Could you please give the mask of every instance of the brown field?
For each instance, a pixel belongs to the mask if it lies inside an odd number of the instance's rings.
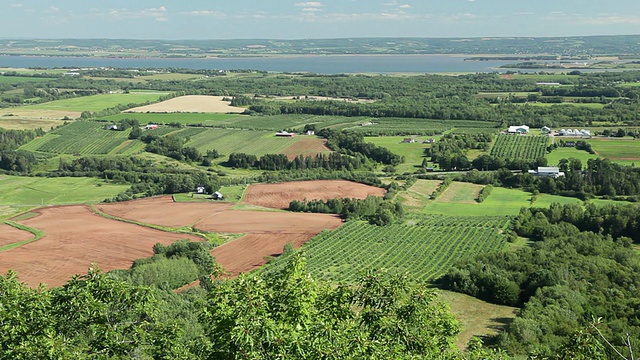
[[[169,196],[120,203],[97,205],[98,209],[110,215],[151,224],[176,227],[183,226],[193,226],[208,232],[231,233],[241,233],[248,234],[212,250],[217,262],[232,275],[250,271],[266,263],[268,257],[280,254],[284,246],[291,241],[296,248],[325,229],[334,229],[342,225],[342,220],[335,215],[321,214],[232,210],[233,203],[174,203]]]
[[[44,231],[46,235],[37,241],[0,253],[0,274],[12,268],[18,273],[20,280],[33,287],[46,282],[50,287],[64,285],[74,274],[84,274],[93,262],[104,271],[131,267],[132,260],[153,255],[152,248],[158,242],[167,245],[181,239],[200,240],[194,236],[164,232],[101,217],[95,214],[86,206],[63,206],[44,208],[32,211],[39,216],[18,222],[30,227]]]
[[[321,153],[328,153],[332,151],[326,147],[326,140],[315,138],[305,138],[296,142],[282,152],[291,160],[300,155],[305,156],[314,156]]]
[[[273,208],[287,208],[292,200],[313,200],[311,199],[326,200],[341,197],[345,197],[363,199],[369,195],[382,196],[386,193],[385,189],[348,181],[344,180],[318,180],[316,181],[310,181],[288,182],[273,184],[254,184],[249,186],[246,191],[243,203]]]
[[[65,121],[60,119],[44,119],[36,118],[10,117],[0,116],[0,127],[11,130],[33,130],[38,128],[42,128],[43,130],[47,131],[53,127],[56,127],[64,124]]]
[[[241,113],[246,109],[237,107],[230,106],[228,101],[222,101],[223,97],[219,96],[191,95],[173,98],[159,103],[133,108],[124,112],[149,112],[153,113],[190,112],[219,113]]]
[[[207,203],[203,202],[183,203],[175,203],[171,196],[162,196],[132,201],[95,205],[99,210],[111,215],[122,218],[152,224],[170,227],[195,226],[201,220],[219,213],[231,208],[234,204],[230,203]]]
[[[34,235],[28,232],[21,230],[17,229],[6,224],[0,224],[0,247],[6,245],[18,242],[32,238]]]

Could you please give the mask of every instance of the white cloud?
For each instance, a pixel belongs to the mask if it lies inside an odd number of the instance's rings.
[[[129,10],[125,8],[121,9],[111,9],[108,13],[109,16],[119,19],[132,19],[151,18],[159,22],[163,22],[168,20],[167,13],[167,9],[165,6],[161,6],[157,8],[149,8],[137,11]]]
[[[219,17],[223,17],[227,16],[223,13],[218,11],[208,10],[195,10],[193,11],[182,13],[188,15],[201,16]]]
[[[411,8],[411,5],[407,4],[403,4],[398,7],[404,9]]]
[[[10,7],[15,8],[22,8],[24,5],[20,3],[13,3],[9,5]]]
[[[317,2],[311,1],[309,2],[303,2],[297,3],[294,5],[298,7],[309,8],[316,8],[321,7],[324,5],[320,2]]]
[[[307,12],[318,12],[325,11],[319,8],[313,7],[309,8],[304,8],[300,11]]]

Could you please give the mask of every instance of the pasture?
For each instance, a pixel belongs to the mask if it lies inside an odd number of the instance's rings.
[[[55,79],[43,77],[34,77],[18,76],[14,76],[0,75],[0,84],[7,84],[11,85],[15,84],[32,83],[39,82],[52,81]]]

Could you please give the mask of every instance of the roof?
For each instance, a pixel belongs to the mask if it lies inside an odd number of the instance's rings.
[[[538,172],[541,173],[541,172],[546,173],[557,173],[560,171],[559,167],[538,167]]]
[[[524,130],[528,132],[529,131],[529,127],[525,125],[521,125],[519,126],[509,126],[508,131],[509,132],[517,132],[520,130]]]

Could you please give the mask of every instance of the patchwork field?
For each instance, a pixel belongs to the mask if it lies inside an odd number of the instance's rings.
[[[110,94],[104,94],[88,96],[59,100],[38,104],[12,108],[11,112],[18,115],[22,111],[54,111],[78,113],[84,111],[97,111],[123,104],[135,104],[144,103],[148,101],[157,101],[159,98],[168,94],[167,92],[130,92],[132,93]]]
[[[398,197],[403,206],[410,210],[421,211],[429,202],[430,196],[436,189],[441,182],[438,180],[417,180],[411,188],[404,192],[399,192]]]
[[[64,124],[64,120],[58,119],[42,119],[38,118],[30,117],[25,118],[11,115],[12,116],[5,116],[0,113],[0,127],[5,129],[14,130],[32,130],[40,128],[46,131]]]
[[[219,96],[193,95],[188,95],[170,99],[159,103],[138,107],[127,110],[127,112],[149,112],[153,113],[170,112],[193,112],[216,113],[242,113],[245,109],[243,108],[231,106],[229,101],[222,101],[223,97]]]
[[[385,189],[375,187],[344,180],[319,180],[317,181],[310,181],[288,182],[272,184],[253,184],[249,186],[245,193],[243,203],[272,208],[288,208],[289,204],[292,200],[326,200],[341,197],[345,197],[363,199],[370,195],[377,196],[382,196],[386,193]]]
[[[44,282],[51,287],[63,285],[73,274],[84,274],[93,262],[104,271],[130,267],[133,260],[153,255],[152,247],[158,242],[167,245],[180,239],[200,240],[194,236],[164,232],[101,217],[95,214],[86,206],[64,206],[38,209],[33,211],[37,216],[17,222],[45,232],[45,236],[37,241],[0,253],[0,274],[12,268],[18,272],[20,280],[32,287]]]

